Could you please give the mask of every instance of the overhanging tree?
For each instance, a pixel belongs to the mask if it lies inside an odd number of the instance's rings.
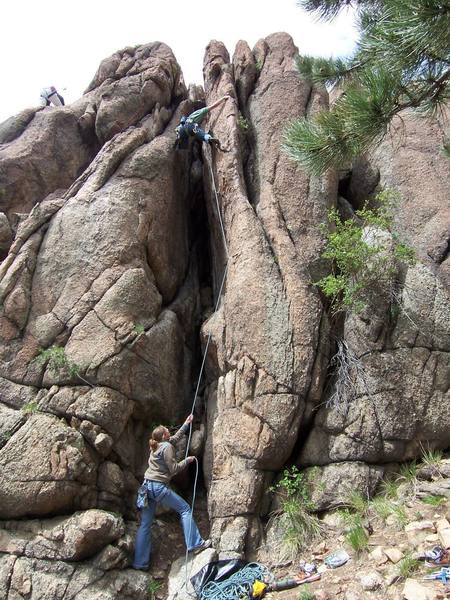
[[[284,148],[291,157],[315,174],[321,174],[330,167],[342,167],[386,136],[393,118],[403,110],[410,109],[428,117],[435,117],[450,99],[450,0],[303,0],[298,5],[324,19],[334,18],[343,8],[353,4],[357,10],[357,19],[360,32],[360,38],[354,55],[348,59],[325,59],[306,56],[298,59],[298,67],[302,76],[313,83],[332,85],[339,83],[342,88],[342,94],[329,111],[322,111],[312,120],[302,118],[290,124],[286,130]],[[447,141],[445,149],[450,156],[450,145]]]

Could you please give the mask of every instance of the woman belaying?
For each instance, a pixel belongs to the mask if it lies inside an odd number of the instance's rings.
[[[193,419],[193,415],[189,415],[185,422],[175,435],[171,436],[167,428],[161,425],[153,430],[149,444],[151,450],[147,469],[144,476],[144,481],[138,492],[137,505],[140,511],[141,519],[136,538],[133,568],[141,570],[147,570],[149,566],[151,550],[151,529],[157,502],[173,509],[179,513],[183,530],[187,550],[197,552],[207,548],[211,546],[211,539],[203,540],[192,516],[189,504],[171,489],[167,487],[172,477],[186,468],[188,464],[196,460],[192,455],[179,462],[176,461],[174,445],[186,434]]]
[[[231,99],[231,96],[227,95],[221,98],[211,105],[192,112],[190,115],[181,117],[179,125],[175,129],[177,137],[176,142],[176,147],[180,149],[186,149],[188,146],[188,140],[189,136],[194,137],[200,141],[209,144],[217,145],[220,151],[224,151],[220,144],[219,140],[213,136],[210,132],[205,132],[199,125],[209,112],[211,110],[219,105],[228,99]]]

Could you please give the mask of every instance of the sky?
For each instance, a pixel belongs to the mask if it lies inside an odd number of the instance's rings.
[[[70,2],[38,2],[34,0],[1,0],[0,5],[0,21],[3,25],[0,40],[1,71],[3,92],[0,97],[0,122],[28,107],[39,105],[40,89],[53,84],[64,97],[67,104],[79,98],[92,79],[101,61],[123,47],[158,41],[164,42],[170,46],[182,68],[186,83],[202,83],[202,69],[204,50],[210,39],[220,40],[225,44],[231,56],[238,40],[245,39],[251,47],[261,38],[278,31],[285,31],[291,35],[301,54],[320,56],[345,56],[352,52],[357,35],[351,10],[344,12],[332,23],[319,22],[298,8],[295,0],[201,0],[189,3],[184,0],[74,0]]]

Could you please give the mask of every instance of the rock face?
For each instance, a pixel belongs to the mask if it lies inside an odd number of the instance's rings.
[[[337,461],[361,461],[378,464],[408,460],[420,455],[421,447],[446,448],[449,443],[448,423],[450,418],[448,398],[450,365],[450,306],[447,251],[449,242],[450,210],[446,185],[450,177],[450,162],[439,152],[443,134],[440,128],[406,113],[403,118],[406,140],[400,145],[398,140],[386,140],[366,161],[364,168],[358,164],[350,184],[350,199],[358,206],[360,197],[353,192],[365,181],[373,181],[372,172],[379,172],[380,186],[398,190],[401,198],[394,218],[403,240],[415,247],[417,264],[398,273],[398,286],[391,297],[375,296],[372,305],[361,315],[347,315],[341,336],[346,345],[345,353],[358,363],[358,374],[355,369],[349,375],[355,379],[350,402],[343,401],[340,406],[320,408],[311,431],[298,459],[305,465],[323,465]]]
[[[450,321],[448,244],[450,227],[448,198],[449,164],[438,154],[441,131],[405,115],[406,142],[393,151],[390,139],[354,166],[347,178],[346,197],[339,200],[348,217],[378,185],[398,188],[402,196],[396,214],[396,228],[417,251],[416,265],[398,270],[392,293],[381,290],[364,314],[348,314],[343,322],[331,319],[314,283],[330,268],[320,257],[325,243],[318,225],[326,220],[327,210],[338,203],[338,178],[333,172],[321,178],[310,177],[288,159],[281,150],[284,123],[327,107],[327,93],[300,80],[295,69],[296,48],[288,34],[278,33],[258,42],[253,50],[240,41],[232,59],[221,42],[210,42],[204,60],[205,89],[185,88],[177,61],[168,47],[160,43],[124,49],[102,62],[84,97],[67,107],[28,110],[0,125],[0,511],[0,585],[9,600],[21,597],[96,599],[148,598],[146,575],[127,571],[135,529],[134,498],[146,465],[148,432],[156,422],[177,423],[189,412],[203,348],[207,347],[206,385],[200,386],[194,451],[202,460],[212,538],[219,558],[247,554],[259,544],[271,500],[267,487],[290,460],[314,473],[313,499],[318,511],[339,505],[350,490],[373,494],[387,465],[419,455],[421,444],[443,449],[450,445],[449,379]],[[213,130],[227,151],[222,153],[193,143],[186,152],[174,149],[174,129],[180,116],[225,95],[230,97],[209,115],[205,127]],[[341,373],[332,370],[336,350],[349,358],[351,389],[328,407]],[[171,576],[171,597],[176,597],[183,559],[179,557]]]
[[[190,153],[177,154],[173,145],[177,106],[186,94],[177,62],[168,47],[159,43],[122,51],[102,64],[87,94],[71,107],[39,110],[27,125],[22,118],[11,124],[3,139],[0,173],[4,219],[15,235],[10,251],[1,266],[0,364],[1,390],[0,464],[0,519],[47,517],[82,510],[80,524],[45,525],[42,533],[32,528],[13,536],[9,520],[5,524],[6,547],[2,568],[1,587],[7,582],[11,598],[31,592],[35,598],[49,576],[54,584],[44,597],[62,598],[69,583],[71,598],[147,598],[145,579],[123,573],[111,578],[107,571],[128,565],[131,548],[110,545],[125,532],[119,528],[100,534],[107,525],[89,517],[97,507],[134,517],[134,497],[145,467],[148,429],[155,420],[179,420],[187,411],[192,361],[195,356],[192,342],[199,316],[198,279],[192,257],[193,240],[189,232],[188,216],[193,187],[189,180]],[[67,563],[96,556],[90,566],[74,567]],[[60,363],[53,354],[40,361],[40,350],[59,351]],[[30,172],[30,178],[16,177],[17,165]],[[20,210],[20,223],[12,217]]]
[[[209,484],[209,511],[214,542],[224,553],[244,552],[249,530],[257,532],[260,503],[271,474],[280,469],[291,454],[301,425],[308,417],[308,405],[319,397],[323,379],[317,358],[321,332],[328,328],[317,291],[311,284],[309,270],[315,266],[322,242],[314,223],[324,218],[335,197],[335,180],[331,177],[320,180],[309,178],[281,155],[280,145],[283,126],[287,119],[307,113],[326,103],[325,93],[315,92],[301,84],[295,70],[294,59],[297,51],[289,36],[277,33],[258,44],[254,56],[245,45],[238,46],[234,62],[243,73],[246,103],[239,107],[227,51],[221,43],[212,42],[207,50],[204,63],[205,87],[208,103],[225,94],[237,99],[227,102],[220,115],[216,114],[209,124],[230,151],[216,157],[214,174],[224,221],[228,251],[228,269],[225,290],[220,308],[205,325],[204,334],[211,332],[217,364],[210,371],[211,383],[208,390],[208,416],[210,423],[205,460]],[[239,109],[248,121],[248,154],[243,153],[238,122]],[[224,255],[222,248],[215,247],[216,281],[220,278]],[[255,72],[257,63],[264,63],[257,79],[247,75]]]

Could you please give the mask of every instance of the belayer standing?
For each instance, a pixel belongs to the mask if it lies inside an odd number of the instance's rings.
[[[140,570],[147,570],[149,566],[151,550],[151,527],[154,517],[156,506],[158,502],[179,512],[187,550],[196,552],[210,547],[211,540],[203,540],[196,524],[192,517],[189,504],[171,489],[167,487],[172,477],[180,472],[196,459],[192,455],[177,463],[174,446],[188,430],[194,416],[190,415],[182,426],[173,437],[165,426],[160,425],[153,430],[149,444],[151,450],[147,469],[144,476],[144,481],[138,492],[137,504],[141,514],[141,521],[137,532],[133,568]]]
[[[179,125],[175,129],[177,136],[176,147],[180,149],[186,149],[188,146],[188,137],[194,137],[200,141],[209,144],[217,145],[218,149],[223,150],[218,139],[213,136],[210,132],[205,132],[199,125],[210,111],[232,96],[226,95],[221,98],[211,105],[192,112],[190,115],[181,117]]]

